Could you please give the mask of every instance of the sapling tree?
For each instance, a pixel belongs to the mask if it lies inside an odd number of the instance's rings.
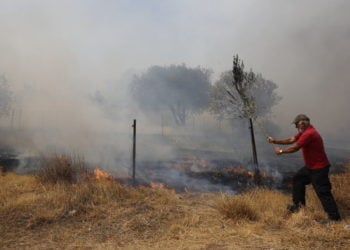
[[[211,91],[210,111],[220,119],[252,118],[253,120],[267,116],[271,111],[272,107],[278,103],[282,98],[276,94],[277,85],[272,81],[264,79],[261,74],[256,74],[251,70],[248,72],[244,71],[244,64],[236,55],[234,58],[232,70],[223,72],[218,80],[214,84]]]
[[[275,93],[277,85],[271,81],[264,79],[261,74],[257,74],[252,71],[245,71],[245,67],[243,62],[237,54],[233,58],[233,64],[232,71],[227,71],[223,73],[218,81],[214,85],[211,92],[211,111],[220,118],[233,118],[248,119],[250,124],[253,154],[253,162],[258,170],[258,165],[253,125],[253,120],[256,120],[258,116],[262,117],[271,112],[271,108],[279,102],[281,98]]]

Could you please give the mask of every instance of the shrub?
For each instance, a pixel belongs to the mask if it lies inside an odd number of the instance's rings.
[[[36,175],[37,179],[41,182],[50,183],[57,183],[61,182],[68,183],[74,183],[78,181],[82,177],[88,173],[88,169],[87,169],[86,165],[82,159],[78,157],[73,157],[62,155],[56,155],[49,157],[44,157],[41,159],[39,169]]]

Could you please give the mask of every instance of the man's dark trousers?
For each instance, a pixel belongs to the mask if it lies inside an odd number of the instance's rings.
[[[330,165],[325,167],[319,169],[311,170],[306,167],[301,168],[295,175],[293,178],[293,203],[298,206],[306,204],[305,199],[305,186],[311,183],[317,195],[320,200],[325,211],[328,215],[329,219],[334,220],[340,220],[340,217],[336,203],[331,192],[331,184],[328,177]]]

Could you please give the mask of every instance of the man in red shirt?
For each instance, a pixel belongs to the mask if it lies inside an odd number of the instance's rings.
[[[341,220],[336,203],[331,192],[331,184],[328,177],[330,164],[325,151],[322,138],[315,128],[310,124],[310,120],[305,114],[300,114],[295,118],[293,122],[298,130],[297,134],[289,138],[283,139],[276,139],[268,136],[268,143],[287,145],[288,144],[294,144],[283,149],[275,146],[275,153],[279,155],[287,153],[293,153],[301,149],[303,155],[305,166],[300,169],[293,177],[293,204],[288,206],[288,210],[292,212],[297,212],[301,206],[305,206],[305,186],[311,183],[316,193],[322,204],[322,205],[330,220]]]

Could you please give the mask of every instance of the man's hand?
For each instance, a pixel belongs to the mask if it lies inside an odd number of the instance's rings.
[[[274,150],[277,155],[279,155],[283,154],[283,150],[281,148],[277,147],[275,147]]]
[[[269,136],[268,138],[267,136],[267,141],[270,143],[274,143],[275,141],[275,139]]]

